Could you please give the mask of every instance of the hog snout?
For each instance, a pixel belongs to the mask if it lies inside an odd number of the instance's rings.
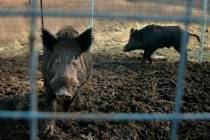
[[[80,85],[80,83],[76,78],[72,77],[64,77],[64,80],[65,84],[63,85],[66,85],[60,88],[60,89],[56,94],[56,95],[60,95],[71,96],[73,97]]]
[[[80,83],[76,77],[72,77],[69,75],[66,75],[62,76],[56,76],[52,79],[50,83],[51,85],[52,88],[53,86],[55,93],[55,95],[59,95],[72,96],[76,93],[78,88],[80,87]]]
[[[75,93],[74,88],[70,88],[64,87],[62,88],[57,92],[56,93],[57,96],[68,96],[73,97],[74,95],[74,91]]]

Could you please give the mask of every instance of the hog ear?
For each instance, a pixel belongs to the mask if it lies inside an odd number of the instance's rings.
[[[134,32],[134,28],[133,27],[130,31],[130,33]]]
[[[80,47],[82,52],[84,52],[88,50],[91,46],[93,39],[92,32],[92,28],[91,28],[89,29],[88,29],[81,34],[77,37],[76,36],[76,41],[79,46]]]
[[[47,30],[43,28],[41,31],[42,31],[42,37],[43,45],[48,49],[52,49],[53,47],[57,42],[56,36],[55,38],[48,30]]]

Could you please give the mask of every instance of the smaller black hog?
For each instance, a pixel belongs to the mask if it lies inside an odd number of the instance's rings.
[[[130,31],[130,37],[128,42],[124,47],[123,51],[126,52],[133,51],[131,50],[143,49],[144,51],[143,58],[141,64],[145,63],[146,60],[149,60],[150,63],[152,63],[152,59],[151,56],[156,50],[160,48],[167,47],[169,48],[173,46],[175,50],[179,53],[180,53],[181,42],[182,40],[182,35],[183,33],[187,33],[188,36],[187,41],[185,45],[187,45],[187,44],[189,40],[189,36],[195,36],[200,43],[200,39],[198,35],[190,33],[187,31],[182,30],[179,26],[161,26],[153,24],[152,25],[148,25],[143,28],[139,30],[134,30],[133,27]]]

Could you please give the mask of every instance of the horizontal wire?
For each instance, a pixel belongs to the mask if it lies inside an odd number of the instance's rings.
[[[200,23],[203,19],[199,17],[201,16],[193,16],[188,19],[183,15],[181,16],[169,16],[151,15],[133,15],[125,13],[119,13],[105,12],[107,13],[101,12],[95,12],[93,16],[93,18],[100,18],[115,19],[134,20],[144,20],[163,21],[172,21],[181,22]],[[90,17],[90,13],[86,12],[82,12],[68,11],[70,12],[62,11],[53,11],[45,10],[43,14],[44,17],[79,17],[83,18],[84,17],[88,18]],[[0,16],[22,16],[29,17],[34,16],[38,17],[41,16],[42,13],[39,11],[36,12],[28,10],[29,11],[13,10],[4,10],[0,9]],[[210,18],[209,18],[205,20],[208,25],[210,22]]]
[[[210,113],[90,113],[74,112],[70,113],[60,112],[61,113],[55,112],[57,113],[51,112],[44,112],[26,111],[0,111],[0,118],[3,119],[29,119],[64,119],[83,120],[91,120],[95,121],[100,120],[121,121],[161,121],[180,120],[186,120],[190,121],[195,120],[210,120]]]

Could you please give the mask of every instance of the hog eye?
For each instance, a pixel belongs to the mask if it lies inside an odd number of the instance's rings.
[[[76,63],[75,61],[74,61],[72,61],[72,65],[74,65],[75,67]]]
[[[72,61],[72,65],[76,66],[77,64],[77,57],[74,57]]]

